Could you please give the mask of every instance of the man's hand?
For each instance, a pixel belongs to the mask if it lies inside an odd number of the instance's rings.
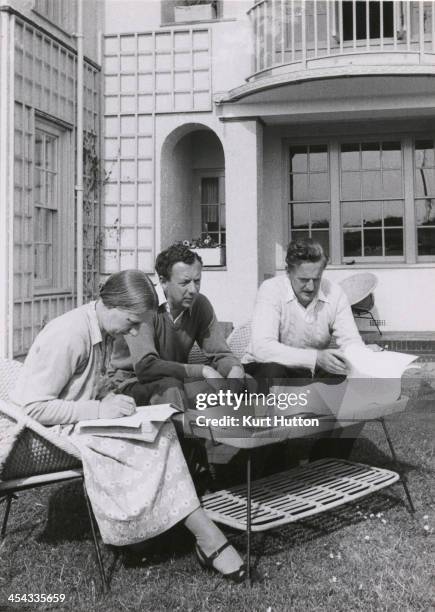
[[[216,370],[210,366],[205,365],[202,370],[202,374],[204,378],[208,382],[211,387],[217,391],[221,390],[223,388],[222,384],[223,376]]]
[[[206,379],[222,379],[223,377],[219,372],[210,366],[205,365],[202,369],[202,376]]]
[[[230,390],[234,393],[240,393],[244,390],[246,386],[245,379],[245,373],[243,367],[239,366],[233,366],[226,377],[229,382],[229,386]]]
[[[245,373],[243,367],[239,366],[233,366],[229,372],[227,376],[228,379],[234,378],[235,379],[239,379],[241,380],[245,378]]]
[[[330,373],[340,375],[347,375],[347,368],[342,351],[335,349],[326,349],[324,350],[318,350],[317,353],[316,366],[317,366]]]
[[[131,415],[135,412],[136,404],[134,399],[130,396],[119,394],[110,393],[100,401],[99,418],[118,418]]]

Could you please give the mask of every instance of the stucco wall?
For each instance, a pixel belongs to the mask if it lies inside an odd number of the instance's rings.
[[[190,136],[184,136],[175,146],[173,152],[169,157],[168,162],[162,170],[161,178],[162,184],[162,199],[165,203],[161,210],[161,244],[164,249],[174,242],[189,236],[191,231],[190,224],[192,206],[191,202],[192,176],[191,168],[192,164],[192,149]]]

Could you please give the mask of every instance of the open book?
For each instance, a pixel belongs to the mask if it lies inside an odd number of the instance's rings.
[[[165,422],[174,414],[180,412],[178,408],[171,404],[160,404],[156,405],[142,406],[136,408],[136,412],[133,415],[114,419],[101,419],[80,421],[77,425],[77,432],[83,434],[117,438],[139,440],[149,442],[153,442],[157,436],[161,426]]]

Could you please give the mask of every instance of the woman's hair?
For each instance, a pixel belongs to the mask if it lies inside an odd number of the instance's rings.
[[[181,262],[190,265],[197,261],[202,265],[202,259],[197,253],[192,251],[186,246],[182,244],[175,243],[158,255],[156,261],[155,268],[158,275],[169,281],[171,276],[172,268],[176,263]]]
[[[287,250],[286,259],[287,267],[292,268],[296,267],[305,262],[316,263],[323,260],[324,266],[326,266],[327,261],[327,257],[324,252],[323,248],[320,243],[317,242],[310,238],[302,238],[294,240],[290,243]]]
[[[149,277],[145,273],[138,270],[133,269],[131,270],[125,270],[111,275],[100,289],[100,296],[104,305],[108,308],[119,308],[140,315],[149,310],[155,310],[158,306],[158,298],[153,284]]]

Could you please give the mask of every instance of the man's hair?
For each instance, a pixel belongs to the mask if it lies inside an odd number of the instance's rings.
[[[142,271],[131,269],[112,274],[100,289],[100,296],[104,305],[108,308],[119,308],[130,312],[140,316],[144,313],[150,310],[155,310],[158,306],[158,300],[154,285],[148,276]]]
[[[172,268],[176,263],[181,262],[190,265],[197,261],[202,265],[202,259],[198,254],[192,251],[186,246],[182,244],[174,244],[160,253],[157,257],[155,267],[157,274],[167,280],[170,280]]]
[[[311,238],[301,238],[293,241],[288,245],[286,259],[287,267],[291,269],[296,267],[305,262],[309,262],[316,263],[322,260],[325,267],[327,262],[327,257],[324,252],[323,248],[320,243],[316,242]]]

